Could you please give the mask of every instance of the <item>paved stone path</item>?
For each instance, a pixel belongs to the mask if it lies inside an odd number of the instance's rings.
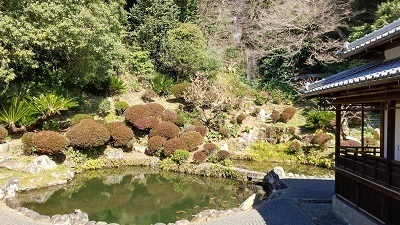
[[[263,200],[256,209],[237,213],[207,222],[197,224],[206,225],[315,225],[346,225],[343,221],[336,217],[331,210],[332,203],[331,203],[334,192],[334,180],[293,179],[281,179],[289,187],[275,193],[271,199]]]
[[[19,213],[15,210],[8,208],[5,204],[0,202],[0,224],[3,225],[49,225],[49,223],[47,223],[35,221]]]

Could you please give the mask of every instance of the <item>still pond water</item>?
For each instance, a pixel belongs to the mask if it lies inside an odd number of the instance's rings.
[[[74,209],[80,209],[88,214],[90,220],[103,221],[110,223],[147,225],[159,222],[168,223],[183,219],[191,220],[194,215],[206,209],[225,209],[237,207],[254,192],[246,189],[244,184],[230,179],[211,178],[168,172],[159,172],[155,169],[140,167],[132,167],[134,168],[115,169],[100,171],[94,171],[76,176],[72,182],[66,186],[49,188],[45,190],[31,192],[18,195],[24,206],[44,215],[67,214],[74,212]]]

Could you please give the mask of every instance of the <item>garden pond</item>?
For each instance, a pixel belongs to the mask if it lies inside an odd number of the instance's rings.
[[[237,207],[254,192],[246,188],[245,184],[231,179],[215,178],[161,171],[145,167],[129,167],[123,168],[91,171],[76,175],[73,181],[64,186],[57,186],[44,189],[20,193],[18,197],[24,206],[41,214],[50,216],[58,214],[66,214],[73,213],[75,209],[79,209],[88,214],[90,220],[122,224],[136,224],[145,225],[159,222],[168,223],[183,219],[191,220],[194,215],[206,209],[215,209],[220,210]]]

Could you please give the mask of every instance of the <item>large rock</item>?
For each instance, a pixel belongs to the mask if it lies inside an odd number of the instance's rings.
[[[9,179],[6,183],[5,190],[5,198],[12,198],[16,196],[16,192],[19,190],[18,186],[18,182],[19,182],[17,178],[11,178],[13,179]]]
[[[270,191],[275,189],[276,190],[287,188],[287,186],[281,182],[279,176],[273,171],[275,170],[272,170],[266,174],[262,182],[264,187],[268,190],[270,190]]]
[[[37,165],[33,163],[31,163],[29,164],[25,167],[23,171],[27,173],[36,174],[40,173],[41,172],[41,168]]]
[[[35,159],[33,163],[38,166],[42,169],[48,170],[55,169],[57,165],[56,164],[53,160],[52,160],[46,155],[41,155]]]
[[[84,225],[89,222],[88,214],[81,211],[82,210],[76,209],[75,208],[75,212],[69,215],[71,219],[71,223],[75,225]]]
[[[286,174],[283,168],[279,166],[275,167],[274,167],[273,171],[280,177],[278,178],[283,178],[287,175]]]
[[[21,202],[15,197],[9,197],[11,198],[6,198],[6,204],[9,208],[16,209],[22,206]]]
[[[1,143],[0,146],[0,153],[7,153],[9,150],[9,143],[5,142],[7,143]]]
[[[6,168],[13,171],[17,171],[23,168],[27,164],[25,164],[22,162],[17,161],[13,160],[6,160],[0,163],[0,168]]]
[[[240,205],[239,208],[240,210],[245,211],[253,208],[253,206],[257,204],[258,202],[259,204],[260,199],[260,195],[259,195],[255,193],[253,194]]]
[[[5,197],[5,192],[1,187],[0,189],[0,201],[2,201]]]
[[[380,141],[380,129],[379,128],[375,128],[372,133],[373,133],[374,139],[378,141]]]
[[[261,109],[259,113],[260,118],[261,122],[265,122],[267,117],[266,112],[264,109]]]
[[[121,160],[123,157],[123,150],[121,149],[110,149],[105,152],[106,155],[108,160]]]

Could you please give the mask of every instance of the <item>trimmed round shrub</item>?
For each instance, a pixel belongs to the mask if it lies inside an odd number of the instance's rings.
[[[33,140],[33,139],[36,134],[37,133],[30,132],[26,132],[28,133],[24,133],[21,139],[22,141],[22,147],[24,154],[30,155],[31,154],[35,151]]]
[[[287,109],[286,107],[282,113],[287,113],[289,115],[289,119],[290,119],[294,116],[297,111],[297,109],[293,107],[287,107]]]
[[[2,126],[0,126],[0,143],[2,143],[6,140],[5,139],[8,135],[8,133],[7,129],[6,129]]]
[[[221,150],[217,152],[216,156],[218,161],[222,161],[226,159],[230,159],[231,154],[227,151],[225,150]]]
[[[37,134],[33,136],[32,141],[33,145],[35,148],[37,153],[42,154],[52,155],[63,151],[67,149],[68,145],[69,144],[67,139],[62,135],[57,132],[53,131],[41,131],[37,133]]]
[[[274,109],[271,114],[270,117],[273,123],[275,123],[280,119],[280,115],[281,115],[280,111]]]
[[[315,134],[311,140],[311,144],[313,144],[318,145],[322,147],[326,145],[332,138],[332,136],[326,133],[318,133],[316,134]]]
[[[364,146],[369,147],[374,147],[378,146],[378,141],[376,139],[372,138],[364,138]]]
[[[157,117],[161,116],[165,109],[161,104],[155,103],[149,103],[145,106],[147,106],[149,113],[150,116],[154,116]]]
[[[246,115],[243,113],[241,113],[241,114],[237,116],[236,121],[237,123],[242,124],[243,120],[247,119],[246,118]]]
[[[190,155],[188,151],[185,150],[177,149],[173,154],[171,158],[175,163],[180,164],[187,160],[188,159]]]
[[[344,141],[341,141],[340,144],[341,147],[361,147],[361,143],[358,142],[354,140],[348,140]]]
[[[167,140],[164,145],[164,149],[163,150],[164,156],[168,157],[173,155],[175,151],[179,149],[182,150],[188,150],[188,146],[186,144],[182,139],[178,138],[174,138]]]
[[[93,119],[93,116],[92,116],[88,114],[75,114],[75,115],[70,118],[69,117],[69,122],[71,126],[75,125],[81,122],[82,120],[87,119]]]
[[[177,98],[183,98],[184,96],[185,91],[187,91],[187,89],[190,85],[190,83],[177,83],[179,84],[175,84],[171,86],[171,93]]]
[[[289,126],[288,131],[291,135],[295,135],[296,133],[296,127],[290,127]]]
[[[207,156],[208,155],[212,153],[217,151],[217,146],[215,144],[211,143],[205,143],[203,146],[203,151],[206,152]]]
[[[220,127],[218,131],[221,135],[224,135],[222,136],[226,138],[230,137],[231,134],[229,128],[224,126],[222,127]]]
[[[122,147],[127,146],[134,136],[132,129],[125,125],[124,125],[114,128],[111,132],[111,137],[113,141],[113,146],[118,147]]]
[[[176,137],[177,137],[180,131],[179,127],[173,123],[172,123],[168,121],[162,121],[152,129],[150,131],[150,135],[151,137],[156,136],[161,136],[166,138],[169,139]]]
[[[126,126],[124,122],[116,121],[112,121],[114,122],[107,123],[106,126],[110,133],[117,127],[122,126]]]
[[[122,115],[125,110],[129,107],[129,104],[127,102],[123,101],[118,101],[120,102],[116,102],[114,106],[115,108],[116,115]]]
[[[290,119],[291,118],[289,114],[284,112],[280,114],[280,120],[285,123],[287,123]]]
[[[302,146],[301,146],[300,142],[296,141],[294,141],[290,143],[289,148],[289,152],[294,153],[300,152],[302,150]]]
[[[178,120],[178,115],[173,111],[169,109],[165,109],[163,113],[161,115],[161,120],[166,121],[168,121],[176,124],[177,118]]]
[[[198,125],[193,125],[186,128],[185,131],[195,131],[199,133],[204,137],[205,137],[208,131],[208,128],[205,126],[201,124],[196,124]]]
[[[202,163],[207,159],[208,155],[206,151],[197,151],[199,152],[195,152],[193,156],[193,162],[196,164],[200,164]]]
[[[150,116],[149,109],[147,105],[141,104],[142,105],[137,105],[131,106],[124,111],[123,115],[127,121],[129,121],[132,125],[137,120],[144,117]]]
[[[149,117],[144,117],[137,120],[133,123],[134,127],[139,130],[143,131],[147,131],[153,128],[159,124],[159,122],[157,118],[153,116],[147,116]]]
[[[141,99],[145,102],[149,102],[153,101],[153,98],[156,97],[156,93],[152,90],[150,89],[148,89],[142,94]]]
[[[166,138],[159,136],[155,136],[148,139],[148,144],[146,154],[150,155],[154,155],[161,149],[162,149],[166,141]]]
[[[72,146],[76,146],[85,149],[91,149],[97,147],[102,146],[108,142],[110,138],[110,133],[105,125],[94,120],[85,119],[78,124],[70,128],[66,133],[67,138],[69,139]]]
[[[111,111],[111,103],[108,99],[104,99],[99,103],[98,107],[98,111],[99,115],[103,116],[107,116]]]
[[[193,151],[197,149],[197,146],[201,145],[203,142],[203,136],[199,133],[195,131],[188,131],[181,134],[180,139],[184,140],[187,145],[189,149],[189,151]]]
[[[174,122],[177,126],[182,127],[185,125],[185,119],[180,116],[178,116],[178,117],[175,122]]]

